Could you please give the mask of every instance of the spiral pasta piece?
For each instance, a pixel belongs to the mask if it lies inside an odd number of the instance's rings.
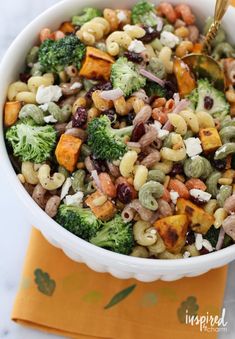
[[[156,170],[151,170],[148,172],[148,176],[147,181],[156,181],[162,183],[164,183],[166,177],[165,173],[161,170],[155,169]]]
[[[33,119],[34,120],[36,124],[40,125],[44,125],[45,123],[44,118],[44,114],[43,110],[39,107],[33,104],[25,104],[21,109],[19,114],[19,118],[21,119],[29,117]]]
[[[221,139],[223,143],[224,144],[228,143],[235,139],[235,126],[228,126],[223,128],[222,128],[219,133]]]
[[[153,211],[157,210],[158,208],[158,204],[156,199],[160,198],[163,194],[164,190],[162,185],[159,183],[154,181],[150,181],[146,183],[140,188],[139,194],[139,198],[140,202],[144,207]]]
[[[108,21],[104,18],[100,17],[96,17],[91,20],[83,25],[82,26],[76,33],[77,37],[83,42],[88,45],[94,45],[95,43],[96,42],[100,40],[110,32],[110,25]]]
[[[184,171],[187,177],[192,178],[201,178],[205,179],[209,176],[212,171],[212,168],[210,162],[206,159],[200,156],[195,156],[197,157],[187,159],[184,164]]]
[[[212,196],[212,197],[216,198],[219,192],[218,185],[218,181],[222,176],[222,174],[221,173],[216,171],[217,172],[213,172],[207,180],[206,182],[207,190]]]
[[[215,153],[215,155],[214,159],[217,160],[223,159],[227,157],[229,155],[235,153],[235,143],[229,143],[225,144],[218,149]]]
[[[220,207],[223,207],[226,200],[228,198],[232,195],[232,186],[226,185],[222,185],[220,188],[219,193],[217,195],[217,200]]]

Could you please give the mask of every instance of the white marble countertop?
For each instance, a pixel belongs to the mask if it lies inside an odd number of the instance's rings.
[[[0,191],[1,189],[0,202],[1,217],[0,228],[0,323],[0,338],[15,339],[34,339],[59,338],[58,336],[54,336],[27,329],[17,325],[10,321],[10,315],[13,303],[17,290],[30,232],[30,226],[26,220],[25,216],[13,194],[10,190],[2,175],[0,169]],[[57,0],[42,0],[38,1],[32,0],[9,0],[0,2],[0,11],[1,15],[0,26],[0,59],[4,52],[14,38],[24,26],[45,9],[51,5],[57,2]],[[226,319],[228,322],[228,332],[220,335],[220,339],[235,339],[235,324],[234,320],[235,314],[235,262],[230,265],[227,285],[225,294],[224,305],[226,309]]]

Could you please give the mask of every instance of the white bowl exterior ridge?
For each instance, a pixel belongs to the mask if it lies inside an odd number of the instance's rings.
[[[179,279],[183,277],[193,277],[222,266],[235,259],[235,244],[225,249],[207,255],[187,259],[167,260],[160,260],[136,258],[115,253],[99,248],[80,239],[66,230],[49,217],[38,206],[27,193],[16,176],[7,154],[3,136],[3,127],[1,127],[0,142],[1,166],[1,175],[5,175],[22,206],[22,210],[27,216],[30,223],[40,230],[46,239],[53,245],[61,249],[70,258],[75,261],[84,263],[92,269],[98,272],[108,272],[117,278],[124,279],[134,278],[141,281],[148,282],[159,279],[167,281],[171,281]],[[5,99],[8,85],[17,79],[19,71],[23,66],[26,54],[32,45],[36,42],[39,31],[45,27],[55,28],[62,22],[68,19],[73,15],[78,13],[82,8],[92,6],[103,8],[111,6],[110,0],[88,0],[84,1],[70,0],[64,0],[49,9],[38,17],[29,25],[24,30],[12,44],[1,63],[0,68],[1,81],[0,84],[0,105],[1,109],[0,113],[2,118]],[[206,17],[213,14],[215,0],[199,0],[195,1],[191,0],[170,0],[171,3],[177,3],[182,2],[190,4],[193,10],[198,16],[197,22],[202,25],[205,21]],[[235,8],[230,8],[224,19],[224,24],[231,42],[235,43],[233,31],[235,12]],[[120,0],[117,2],[112,2],[112,7],[121,8],[129,8],[135,4],[136,0]]]

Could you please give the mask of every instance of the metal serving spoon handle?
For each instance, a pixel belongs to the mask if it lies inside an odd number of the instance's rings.
[[[211,43],[215,38],[220,27],[221,23],[221,21],[227,10],[229,5],[230,0],[216,0],[216,3],[214,16],[214,20],[210,27],[210,28],[205,38],[203,49],[205,51],[206,51],[210,50],[211,44]]]

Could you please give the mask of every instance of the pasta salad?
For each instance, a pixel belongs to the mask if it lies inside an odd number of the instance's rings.
[[[39,206],[63,227],[82,239],[100,247],[122,254],[145,258],[168,259],[187,258],[206,254],[231,245],[235,242],[235,50],[226,38],[226,33],[222,27],[213,42],[211,56],[220,63],[225,75],[225,91],[221,91],[209,77],[199,77],[192,73],[182,58],[188,54],[202,52],[203,39],[209,28],[212,18],[208,18],[202,32],[196,24],[196,17],[188,5],[179,3],[176,7],[165,1],[155,5],[146,1],[139,1],[130,9],[110,9],[84,8],[82,13],[75,13],[71,20],[62,23],[55,32],[46,27],[40,31],[38,44],[32,47],[26,58],[25,68],[17,80],[9,86],[4,111],[5,138],[10,158],[21,183]]]

